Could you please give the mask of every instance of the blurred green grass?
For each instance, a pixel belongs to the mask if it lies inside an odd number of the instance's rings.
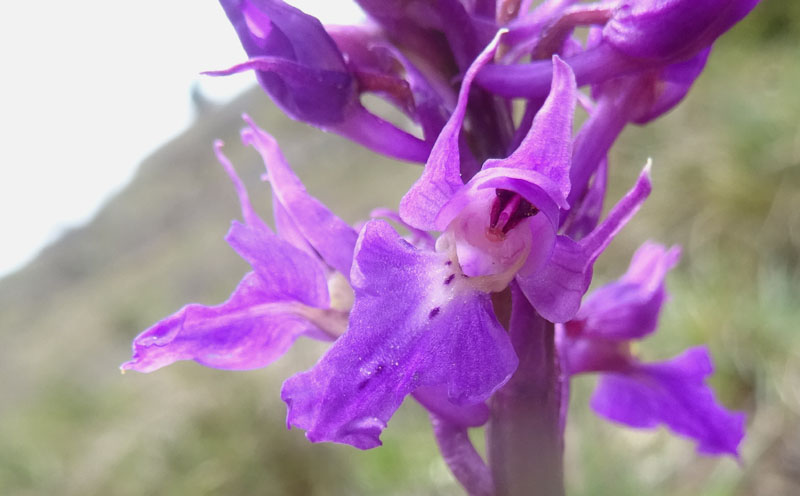
[[[246,267],[221,241],[230,220],[238,216],[235,196],[209,150],[214,137],[225,137],[228,153],[247,181],[257,204],[269,206],[269,196],[257,180],[261,167],[255,154],[237,144],[238,113],[247,109],[264,128],[274,133],[310,191],[349,221],[357,221],[375,206],[394,206],[420,170],[396,164],[280,117],[256,91],[230,107],[207,116],[198,126],[146,162],[134,183],[86,228],[71,233],[24,270],[0,282],[0,327],[5,345],[0,352],[0,494],[26,495],[255,494],[331,495],[376,494],[461,494],[438,455],[423,411],[409,401],[392,420],[382,447],[366,453],[336,445],[310,445],[299,431],[286,431],[278,387],[286,376],[311,365],[324,348],[305,340],[268,370],[232,373],[183,362],[149,375],[116,373],[117,365],[128,358],[129,342],[137,332],[191,300],[212,304],[225,298]],[[800,93],[800,3],[769,0],[719,42],[702,77],[681,107],[650,127],[627,129],[613,154],[612,200],[620,196],[648,157],[653,157],[654,194],[597,265],[596,285],[620,275],[637,245],[646,239],[684,246],[683,260],[667,281],[671,293],[658,334],[638,347],[644,358],[659,359],[674,355],[687,346],[708,343],[718,367],[712,383],[726,406],[747,411],[749,426],[741,463],[698,457],[689,442],[660,431],[632,431],[599,420],[586,408],[594,379],[582,377],[574,386],[567,440],[569,495],[800,494],[800,298]]]

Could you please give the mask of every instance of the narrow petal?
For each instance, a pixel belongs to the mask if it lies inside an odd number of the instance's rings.
[[[460,173],[459,148],[459,138],[466,111],[467,101],[471,85],[476,73],[494,56],[501,36],[505,31],[501,31],[475,60],[464,76],[456,107],[435,143],[422,175],[403,198],[399,207],[400,214],[408,224],[423,230],[434,230],[435,217],[442,207],[463,185]]]
[[[585,300],[575,319],[581,325],[581,336],[586,338],[597,337],[614,340],[640,339],[656,330],[661,307],[666,295],[664,284],[664,280],[669,270],[676,264],[681,251],[676,247],[668,250],[661,245],[649,242],[642,245],[635,254],[628,271],[621,279],[598,289]]]
[[[283,355],[297,338],[304,334],[320,339],[331,339],[307,318],[317,310],[289,300],[277,301],[274,292],[254,273],[249,273],[244,278],[229,299],[221,305],[210,307],[197,304],[189,305],[140,334],[133,342],[133,358],[121,366],[122,370],[135,370],[141,372],[151,372],[179,360],[193,360],[203,365],[220,369],[243,370],[264,367]]]
[[[274,193],[297,229],[307,241],[322,257],[328,264],[346,276],[349,276],[357,234],[355,230],[335,215],[318,200],[310,195],[290,168],[273,137],[257,127],[248,116],[244,116],[250,127],[242,131],[242,138],[245,144],[251,145],[262,155]]]
[[[558,186],[562,197],[566,198],[570,190],[569,171],[572,153],[572,131],[577,89],[574,75],[570,67],[557,56],[553,56],[553,79],[550,92],[542,107],[535,116],[529,132],[512,155],[504,159],[487,161],[483,168],[498,167],[516,168],[536,171],[549,179]]]
[[[310,441],[335,441],[366,449],[380,445],[379,435],[406,395],[423,386],[440,387],[446,390],[447,399],[456,404],[473,404],[483,402],[510,377],[517,365],[517,360],[505,331],[494,316],[489,295],[471,287],[469,279],[456,272],[456,265],[439,253],[418,250],[400,238],[388,224],[382,221],[370,221],[362,230],[352,276],[356,296],[348,330],[311,370],[294,376],[285,382],[281,395],[289,408],[287,424],[307,430]]]
[[[638,428],[651,428],[663,424],[676,433],[694,439],[700,453],[713,455],[726,454],[738,457],[738,447],[744,436],[745,417],[743,413],[731,412],[723,408],[715,399],[712,391],[705,382],[705,378],[714,371],[707,349],[697,346],[668,361],[650,364],[636,364],[626,373],[605,374],[601,379],[592,399],[591,407],[600,415],[610,420]]]
[[[465,489],[470,496],[494,496],[495,490],[490,470],[472,443],[466,428],[457,424],[453,424],[445,418],[432,414],[431,420],[436,440],[443,458],[453,475]]]

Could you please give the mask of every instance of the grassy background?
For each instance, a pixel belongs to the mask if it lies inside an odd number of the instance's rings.
[[[278,391],[283,378],[312,364],[324,348],[306,339],[269,369],[236,373],[207,369],[192,363],[180,363],[149,375],[117,373],[117,365],[129,357],[129,341],[140,331],[190,300],[210,304],[223,300],[247,268],[221,240],[231,219],[239,215],[232,188],[211,154],[211,141],[220,136],[265,216],[269,216],[269,195],[257,179],[262,167],[255,153],[238,145],[239,114],[245,110],[276,137],[309,190],[349,221],[361,220],[373,206],[395,206],[420,169],[395,163],[281,117],[257,90],[227,107],[210,110],[186,133],[146,160],[134,182],[105,208],[91,224],[67,234],[23,270],[0,281],[0,495],[297,494],[461,494],[436,452],[424,412],[409,401],[392,420],[381,448],[364,453],[344,446],[308,444],[300,431],[287,431]],[[718,368],[712,382],[724,404],[749,413],[742,463],[697,457],[691,443],[659,431],[631,431],[597,419],[586,407],[594,379],[580,378],[572,400],[566,455],[570,495],[702,495],[800,494],[800,231],[800,3],[769,0],[717,44],[706,71],[681,107],[650,127],[626,129],[613,155],[612,201],[631,183],[648,156],[654,159],[654,193],[646,205],[597,265],[597,284],[621,274],[638,243],[646,239],[684,246],[684,259],[668,280],[671,296],[658,334],[638,347],[646,358],[666,358],[693,344],[708,343]]]

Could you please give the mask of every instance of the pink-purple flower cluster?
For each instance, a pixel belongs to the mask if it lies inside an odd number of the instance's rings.
[[[630,342],[655,332],[665,295],[665,279],[680,253],[648,241],[636,252],[626,275],[586,296],[596,259],[651,193],[649,163],[627,193],[604,216],[609,149],[627,123],[645,124],[671,109],[682,99],[702,70],[714,41],[753,8],[758,0],[612,0],[586,4],[573,0],[545,0],[533,9],[527,0],[359,0],[370,21],[367,25],[325,28],[318,20],[279,0],[220,0],[249,58],[219,75],[252,69],[270,98],[291,117],[347,137],[382,154],[425,164],[420,177],[400,202],[398,210],[379,209],[358,230],[348,225],[304,189],[272,138],[248,118],[241,139],[262,154],[273,193],[274,231],[254,212],[243,185],[217,143],[216,151],[240,198],[243,222],[235,221],[225,239],[252,267],[227,301],[217,306],[188,305],[135,338],[132,359],[121,368],[149,372],[179,360],[193,360],[210,367],[239,370],[266,366],[286,352],[298,337],[305,336],[332,343],[316,365],[287,379],[280,394],[288,408],[287,424],[305,430],[310,440],[345,443],[364,449],[381,445],[380,434],[409,394],[430,411],[439,443],[455,475],[472,494],[512,493],[515,474],[494,465],[519,463],[527,442],[535,439],[559,461],[570,377],[585,373],[602,374],[591,405],[600,416],[634,427],[664,426],[695,441],[700,453],[737,455],[744,432],[744,416],[720,407],[704,379],[713,371],[708,352],[700,346],[664,362],[643,362],[631,351]],[[366,92],[387,100],[423,131],[419,139],[367,110],[359,98]],[[491,467],[487,467],[463,433],[489,422]],[[577,104],[590,115],[574,135],[572,123]],[[533,438],[525,437],[526,422],[540,426]],[[574,34],[580,25],[591,28],[585,41]],[[509,413],[527,411],[548,421]]]

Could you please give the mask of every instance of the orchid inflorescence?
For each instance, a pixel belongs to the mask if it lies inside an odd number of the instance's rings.
[[[225,239],[252,267],[227,301],[217,306],[189,305],[144,331],[133,342],[133,357],[121,367],[147,373],[182,359],[212,367],[237,370],[265,367],[284,354],[300,335],[331,343],[316,365],[285,380],[280,394],[288,408],[287,425],[305,430],[308,440],[338,442],[364,449],[377,447],[391,417],[409,394],[429,411],[439,447],[456,478],[470,494],[562,494],[561,460],[570,378],[587,372],[601,375],[590,406],[602,417],[634,427],[663,426],[695,441],[701,454],[738,456],[744,433],[744,415],[723,409],[704,380],[713,370],[708,350],[699,346],[665,362],[640,361],[630,344],[655,332],[666,293],[665,278],[680,257],[680,249],[647,241],[636,251],[625,275],[587,295],[595,261],[651,193],[649,161],[627,193],[603,217],[611,146],[628,123],[646,124],[673,108],[684,97],[704,67],[714,41],[749,12],[758,0],[613,0],[584,3],[574,0],[545,0],[533,8],[530,0],[358,0],[370,20],[364,25],[325,27],[315,18],[279,0],[219,0],[249,56],[246,61],[214,75],[252,70],[271,99],[289,116],[350,139],[380,154],[425,165],[419,178],[394,210],[379,208],[356,230],[306,191],[285,160],[275,140],[246,116],[242,139],[262,155],[273,194],[274,230],[255,213],[242,182],[217,142],[215,149],[239,196],[243,222],[234,221]],[[417,137],[366,108],[360,97],[368,93],[388,101],[420,129]],[[466,429],[486,425],[488,464],[472,445]],[[573,136],[573,118],[578,104],[589,115]],[[578,27],[588,27],[585,37],[575,34]]]

